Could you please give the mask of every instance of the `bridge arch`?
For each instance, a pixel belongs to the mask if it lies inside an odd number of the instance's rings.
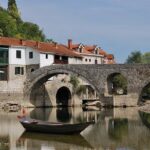
[[[32,72],[30,77],[29,78],[25,83],[24,91],[25,97],[24,95],[25,100],[27,100],[31,101],[31,97],[32,91],[34,88],[39,87],[44,83],[48,81],[48,79],[59,74],[68,74],[66,75],[70,74],[70,75],[72,74],[77,76],[90,84],[91,84],[95,91],[96,89],[97,93],[99,93],[98,86],[94,86],[97,84],[93,83],[93,82],[90,77],[91,75],[91,73],[88,77],[88,74],[81,69],[80,67],[77,69],[76,69],[61,65],[61,68],[58,64],[58,66],[47,66],[34,71],[35,72]]]
[[[64,87],[59,88],[56,94],[56,102],[58,106],[69,106],[71,102],[71,93],[68,87],[62,86]]]
[[[122,94],[126,94],[127,92],[127,79],[128,79],[124,73],[120,72],[114,72],[110,74],[107,76],[107,80],[106,83],[107,81],[106,85],[107,84],[106,88],[108,89],[104,89],[108,92],[109,95],[113,95],[115,93],[114,89],[115,87],[113,86],[120,86],[116,88],[121,88],[122,84],[124,84],[125,85],[124,90]],[[117,79],[114,77],[119,77]],[[117,85],[115,85],[116,82]]]
[[[141,95],[139,94],[141,93],[143,88],[149,84],[150,80],[150,65],[135,64],[131,65],[126,64],[106,65],[85,65],[82,64],[78,65],[53,65],[40,68],[31,73],[27,78],[24,84],[24,104],[22,104],[30,107],[30,96],[32,92],[32,89],[44,83],[50,78],[58,74],[73,74],[83,79],[89,83],[94,89],[97,92],[101,102],[101,104],[105,106],[111,104],[109,105],[119,106],[124,103],[128,106],[135,106],[137,105]],[[128,91],[127,95],[123,96],[118,100],[119,97],[115,96],[109,96],[105,95],[105,87],[107,82],[107,78],[112,74],[114,74],[115,73],[119,73],[123,75],[127,80],[127,91]]]
[[[144,100],[143,98],[144,94],[143,96],[144,93],[144,90],[149,87],[150,87],[150,77],[146,80],[145,80],[141,86],[141,89],[139,90],[140,96],[139,94],[139,99],[138,103],[139,103]]]

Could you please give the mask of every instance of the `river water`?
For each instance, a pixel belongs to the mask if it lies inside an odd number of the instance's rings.
[[[150,129],[148,128],[150,124],[150,114],[143,113],[139,112],[137,108],[119,108],[103,110],[99,110],[91,108],[90,110],[85,110],[80,107],[75,107],[73,108],[57,108],[35,109],[27,109],[26,112],[27,116],[41,120],[52,121],[70,123],[84,122],[92,120],[95,120],[95,124],[88,127],[79,135],[56,135],[48,134],[28,133],[24,132],[24,129],[18,121],[17,116],[22,112],[8,112],[0,111],[0,150],[77,150],[75,149],[84,150],[89,150],[93,149],[100,150],[150,150]]]

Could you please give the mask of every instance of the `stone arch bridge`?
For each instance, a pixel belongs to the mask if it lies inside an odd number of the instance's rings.
[[[125,64],[103,65],[87,65],[81,64],[79,65],[54,65],[48,66],[38,69],[29,75],[26,80],[24,87],[24,101],[27,103],[31,102],[30,101],[30,96],[33,88],[37,86],[41,85],[44,83],[51,77],[58,74],[74,74],[85,80],[90,84],[91,84],[98,94],[102,105],[108,105],[121,106],[119,105],[133,106],[138,105],[141,99],[141,93],[143,88],[150,83],[150,65],[146,64],[131,64],[133,65]],[[123,75],[127,80],[127,95],[117,95],[119,96],[109,95],[108,92],[107,81],[109,76],[116,73],[119,73]]]

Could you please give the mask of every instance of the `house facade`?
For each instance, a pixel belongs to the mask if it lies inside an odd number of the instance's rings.
[[[57,64],[80,64],[82,61],[82,57],[66,48],[64,45],[53,43],[38,42],[34,41],[24,40],[12,38],[2,37],[0,37],[0,79],[1,83],[0,87],[0,91],[6,92],[8,91],[23,92],[23,84],[28,74],[41,67]]]
[[[114,64],[115,62],[114,55],[112,54],[107,54],[107,52],[105,52],[102,48],[97,46],[98,45],[86,45],[79,43],[81,44],[73,44],[72,40],[70,38],[68,41],[68,46],[67,44],[68,49],[69,49],[82,56],[82,64]]]

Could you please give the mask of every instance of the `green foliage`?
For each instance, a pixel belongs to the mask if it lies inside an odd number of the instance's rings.
[[[43,41],[45,40],[45,36],[42,31],[42,30],[39,29],[39,26],[30,22],[23,22],[25,23],[21,23],[18,28],[19,32],[19,37],[20,35],[23,39],[27,39],[32,40],[30,39],[38,41]]]
[[[142,63],[142,55],[140,51],[135,51],[131,52],[131,53],[128,57],[126,61],[127,64],[140,63]]]
[[[139,51],[135,51],[131,52],[131,53],[128,57],[126,61],[127,64],[140,63],[145,64],[148,63],[146,64],[150,63],[150,52],[145,53],[143,54]]]
[[[8,8],[7,10],[0,7],[0,36],[13,37],[23,39],[39,41],[46,41],[46,38],[43,32],[39,27],[38,25],[30,22],[24,22],[22,21],[17,7],[16,2],[15,0],[9,0],[8,3]]]
[[[1,33],[4,35],[2,36],[7,36],[14,37],[12,36],[16,35],[17,31],[17,26],[15,18],[14,20],[13,17],[9,15],[7,11],[1,8],[0,9],[0,19],[1,17],[0,21],[0,25]]]
[[[150,62],[150,52],[146,52],[148,53],[144,53],[142,56],[142,62],[146,64],[149,64]]]
[[[17,20],[21,19],[20,18],[20,15],[17,7],[16,2],[15,0],[8,0],[8,9],[7,9],[10,15]]]
[[[85,92],[86,89],[84,85],[80,85],[80,82],[77,76],[73,75],[70,76],[70,81],[68,81],[72,84],[73,88],[73,94],[81,95],[84,91]]]
[[[70,78],[70,83],[71,83],[73,87],[73,91],[76,93],[78,87],[80,82],[79,82],[78,78],[74,75],[71,75]]]
[[[79,95],[81,95],[81,94],[86,92],[86,87],[84,85],[80,85],[77,89],[76,93]]]
[[[45,42],[50,43],[57,43],[52,39],[46,39]]]
[[[3,36],[3,31],[0,27],[0,36]]]
[[[146,96],[144,97],[149,99],[150,97],[150,84],[148,84],[143,90],[143,96]]]
[[[128,134],[128,120],[126,119],[110,119],[109,122],[108,130],[108,134],[110,137],[111,138],[114,140],[119,140],[117,141],[123,140],[123,137]]]
[[[127,81],[125,77],[120,74],[118,74],[114,76],[112,80],[114,90],[117,91],[115,90],[119,88],[123,89],[124,95],[127,91]]]

